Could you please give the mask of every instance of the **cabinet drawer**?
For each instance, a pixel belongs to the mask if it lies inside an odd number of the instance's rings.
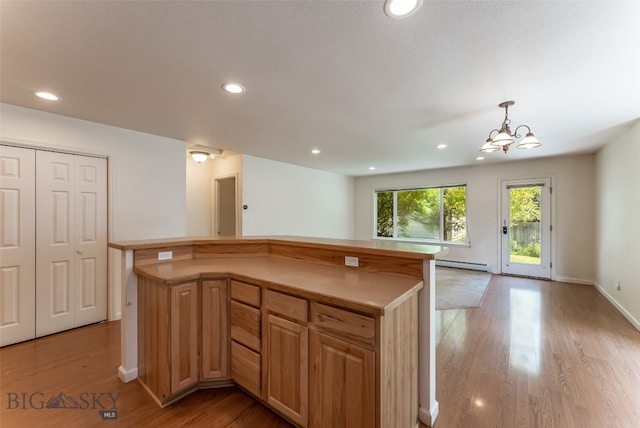
[[[231,338],[256,351],[260,352],[260,343],[261,327],[260,310],[235,301],[230,301],[230,314]]]
[[[303,299],[280,293],[269,290],[266,289],[264,307],[269,311],[306,323],[308,319],[307,301]]]
[[[327,331],[343,337],[347,339],[373,345],[375,338],[375,319],[370,317],[319,303],[312,303],[311,310],[311,318],[312,322],[318,329]]]
[[[237,384],[256,396],[260,398],[261,374],[261,358],[259,354],[241,345],[234,341],[231,341],[231,377]]]
[[[260,287],[237,281],[231,279],[231,299],[239,301],[251,305],[255,307],[260,307]]]

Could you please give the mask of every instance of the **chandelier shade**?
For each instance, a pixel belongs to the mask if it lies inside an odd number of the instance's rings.
[[[497,146],[493,144],[493,140],[490,138],[488,138],[479,151],[484,153],[488,153],[500,150],[501,149]]]
[[[538,140],[534,135],[534,134],[530,132],[526,134],[526,135],[522,141],[517,147],[521,149],[528,149],[535,148],[541,146],[541,144]]]

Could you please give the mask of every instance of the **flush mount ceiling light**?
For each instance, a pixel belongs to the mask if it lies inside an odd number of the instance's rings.
[[[315,155],[320,154],[321,151],[318,149],[313,149],[312,148],[311,153]]]
[[[198,163],[203,163],[209,158],[214,159],[222,154],[222,150],[211,148],[204,146],[194,146],[189,152],[193,160]]]
[[[394,18],[401,18],[409,16],[416,12],[422,4],[422,0],[386,0],[384,6],[384,10],[387,15]]]
[[[35,95],[40,98],[43,99],[50,101],[56,101],[60,100],[60,97],[52,93],[44,91],[37,91],[39,92],[35,92]]]
[[[443,149],[449,146],[446,145],[448,144],[439,144],[435,147],[438,149]]]
[[[498,105],[498,106],[505,109],[505,117],[500,129],[495,129],[491,130],[488,138],[481,148],[479,152],[487,153],[496,151],[502,149],[506,155],[509,148],[515,141],[515,139],[522,137],[517,131],[521,128],[526,128],[528,132],[522,140],[517,146],[519,149],[529,149],[541,146],[541,144],[531,131],[530,127],[526,125],[520,125],[516,127],[514,132],[511,131],[510,126],[511,122],[508,116],[508,108],[516,103],[513,101],[506,101]],[[493,138],[494,132],[497,133]]]
[[[239,94],[245,92],[245,88],[241,85],[237,83],[226,83],[222,85],[222,89],[227,92],[233,94]]]

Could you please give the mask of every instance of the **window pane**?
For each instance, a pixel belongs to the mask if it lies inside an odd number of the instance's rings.
[[[541,225],[540,221],[541,217],[540,203],[541,199],[541,186],[533,186],[529,187],[509,188],[510,208],[510,236],[511,240],[510,245],[510,261],[514,262],[540,265],[541,261],[540,255],[541,233]]]
[[[466,242],[466,186],[460,186],[456,187],[443,188],[444,200],[443,208],[444,230],[444,241],[461,242]]]
[[[376,192],[377,202],[377,237],[393,237],[393,192]]]
[[[398,238],[440,239],[440,189],[426,189],[399,191],[397,192]]]

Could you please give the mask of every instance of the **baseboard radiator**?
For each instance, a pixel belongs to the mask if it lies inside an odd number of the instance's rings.
[[[450,267],[464,269],[482,271],[487,272],[491,272],[491,266],[487,264],[479,263],[468,262],[448,260],[444,260],[436,259],[436,266]]]

